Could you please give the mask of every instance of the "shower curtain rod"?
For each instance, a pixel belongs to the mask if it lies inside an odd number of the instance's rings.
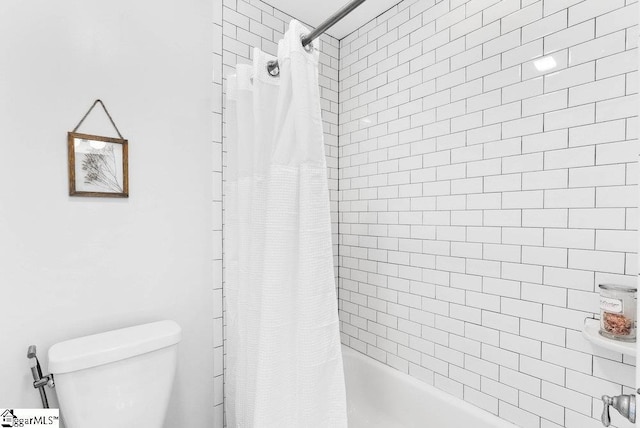
[[[302,37],[302,46],[306,48],[313,40],[322,34],[331,27],[346,16],[360,5],[367,0],[353,0],[323,22],[310,33]],[[278,60],[269,61],[267,65],[267,70],[271,76],[276,76],[279,74],[279,69]]]

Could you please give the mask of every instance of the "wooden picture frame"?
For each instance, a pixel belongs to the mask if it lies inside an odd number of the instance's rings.
[[[129,195],[128,184],[128,141],[124,139],[69,132],[68,137],[69,196],[98,197],[122,197],[127,198]]]

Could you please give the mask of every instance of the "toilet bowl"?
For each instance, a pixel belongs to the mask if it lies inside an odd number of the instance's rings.
[[[66,428],[118,428],[122,427],[151,428],[161,428],[166,414],[177,362],[177,349],[181,336],[181,328],[173,321],[160,321],[83,337],[55,344],[48,350],[49,371],[53,374],[62,417]]]

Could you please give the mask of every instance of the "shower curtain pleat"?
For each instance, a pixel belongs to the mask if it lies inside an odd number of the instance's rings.
[[[227,88],[227,169],[225,189],[225,278],[227,376],[225,382],[225,407],[228,426],[244,428],[339,428],[347,426],[345,391],[333,266],[329,198],[318,82],[318,54],[316,50],[308,52],[300,44],[300,36],[309,32],[293,20],[278,47],[279,77],[271,77],[266,70],[266,63],[272,58],[255,48],[252,65],[237,65],[235,76],[229,77]]]

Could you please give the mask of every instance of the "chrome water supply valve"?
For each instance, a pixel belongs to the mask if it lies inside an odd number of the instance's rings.
[[[606,427],[610,426],[611,420],[609,410],[610,406],[617,410],[620,414],[632,423],[635,423],[636,415],[636,395],[620,395],[612,397],[603,394],[602,399],[604,405],[601,420],[602,424]]]
[[[33,383],[33,387],[39,390],[43,406],[43,408],[49,408],[48,400],[43,386],[48,386],[53,389],[54,385],[53,374],[43,376],[40,364],[36,355],[36,345],[29,345],[27,356],[29,360],[30,367],[34,381]]]

